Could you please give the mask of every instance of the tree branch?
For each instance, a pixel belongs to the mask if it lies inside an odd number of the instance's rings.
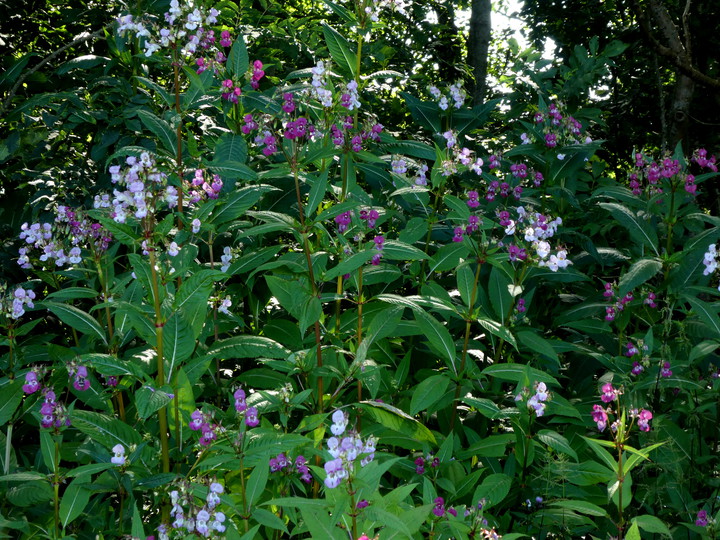
[[[96,31],[90,34],[85,34],[60,48],[49,55],[42,60],[35,66],[21,75],[11,89],[0,107],[0,115],[4,114],[18,89],[30,75],[36,72],[49,62],[66,50],[74,46],[102,35],[107,28],[114,24],[114,21]]]

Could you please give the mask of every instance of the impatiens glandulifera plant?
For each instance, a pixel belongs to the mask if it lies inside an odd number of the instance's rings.
[[[591,139],[591,111],[570,109],[555,96],[540,94],[529,109],[496,99],[472,108],[459,80],[402,87],[407,74],[385,71],[384,20],[406,17],[405,2],[326,3],[330,23],[303,34],[312,61],[282,79],[281,58],[257,58],[265,29],[240,26],[233,5],[171,1],[166,13],[120,16],[104,84],[119,86],[128,73],[131,98],[112,114],[124,120],[104,157],[92,160],[98,186],[88,183],[85,201],[64,200],[62,191],[37,204],[17,233],[17,269],[28,281],[2,287],[3,349],[0,525],[19,537],[119,536],[266,538],[507,538],[565,536],[714,535],[719,509],[713,471],[717,470],[720,319],[715,308],[718,220],[702,208],[703,185],[716,176],[715,159],[707,150],[656,157],[633,151],[628,174],[614,171],[596,153],[603,142]],[[407,108],[407,126],[391,125],[388,109]]]

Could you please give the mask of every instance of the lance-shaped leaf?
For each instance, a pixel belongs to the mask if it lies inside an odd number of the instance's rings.
[[[229,75],[239,79],[248,71],[249,65],[249,57],[242,33],[239,33],[235,39],[232,46],[226,62],[226,68],[228,71]]]
[[[599,203],[600,206],[610,212],[615,219],[625,228],[627,229],[632,239],[639,243],[652,249],[656,256],[659,256],[658,247],[658,239],[656,231],[645,219],[638,216],[631,210],[625,206],[617,203]]]
[[[39,307],[47,309],[57,316],[60,320],[72,328],[84,334],[100,339],[103,343],[107,344],[105,332],[98,322],[89,314],[73,306],[47,301],[35,303]]]
[[[350,45],[346,38],[327,24],[323,24],[323,32],[327,46],[333,61],[339,69],[350,75],[352,78],[356,78],[357,64],[357,55],[351,50]]]
[[[172,154],[176,153],[177,143],[177,135],[168,122],[156,116],[147,110],[139,109],[136,113],[145,127],[154,134],[168,152]]]
[[[415,311],[415,317],[417,322],[431,349],[437,353],[445,360],[447,365],[455,372],[457,372],[455,365],[456,350],[454,341],[448,329],[439,322],[431,315],[423,311]]]

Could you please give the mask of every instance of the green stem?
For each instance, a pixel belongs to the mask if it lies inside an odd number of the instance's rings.
[[[176,132],[176,171],[180,184],[178,191],[178,228],[182,230],[182,222],[181,217],[183,213],[183,172],[182,153],[183,149],[182,142],[182,121],[180,99],[180,88],[179,65],[177,56],[177,45],[173,44],[173,64],[174,80],[175,102],[175,109],[180,118]]]
[[[6,444],[4,456],[4,475],[8,475],[10,468],[10,457],[12,446],[12,438],[13,424],[11,421],[7,426],[6,440]]]
[[[151,285],[155,312],[156,343],[157,361],[157,377],[156,381],[158,388],[166,383],[164,367],[163,332],[165,323],[161,311],[158,278],[156,268],[156,258],[154,249],[149,249],[149,260],[151,271],[152,281]],[[163,473],[170,473],[167,407],[163,406],[158,412],[158,417],[161,443],[162,463]],[[168,373],[168,379],[171,379],[172,374]]]
[[[361,266],[358,270],[358,300],[357,323],[357,346],[356,351],[358,350],[361,344],[362,340],[363,308],[364,302],[362,290],[363,286],[363,267]],[[358,378],[357,383],[357,395],[358,403],[362,401],[362,383]],[[357,428],[359,432],[361,429],[361,419],[358,415],[357,422]],[[353,531],[354,535],[355,531]],[[354,517],[353,522],[354,524]]]
[[[60,538],[60,526],[59,505],[60,501],[59,492],[60,481],[59,466],[60,455],[58,442],[56,439],[54,447],[54,455],[55,453],[53,481],[54,493],[54,517],[56,538]]]
[[[473,287],[471,294],[466,321],[463,349],[461,359],[460,369],[456,374],[459,378],[455,391],[450,423],[450,432],[454,429],[455,422],[457,414],[457,409],[455,404],[459,398],[462,385],[460,378],[465,368],[472,322],[474,319],[474,307],[477,293],[480,274],[482,266],[482,260],[478,258]]]
[[[318,290],[315,280],[312,262],[310,245],[306,225],[303,208],[300,188],[299,177],[296,159],[293,158],[292,163],[294,180],[303,240],[303,248],[308,268],[308,275],[310,282],[313,297],[318,297]],[[322,350],[322,343],[319,320],[315,320],[314,325],[317,361],[316,365],[319,371],[323,367]],[[324,384],[322,376],[319,374],[317,386],[317,404],[319,413],[323,413],[323,406]]]

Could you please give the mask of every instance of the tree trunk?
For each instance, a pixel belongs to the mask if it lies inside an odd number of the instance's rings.
[[[668,150],[673,151],[679,142],[683,142],[683,148],[686,152],[689,151],[690,142],[688,130],[690,122],[690,108],[694,94],[695,84],[692,78],[682,73],[678,73],[675,85],[673,100],[670,107],[670,127],[668,137]]]
[[[491,38],[491,0],[472,0],[468,44],[468,63],[472,70],[473,82],[470,86],[472,97],[473,105],[483,104],[486,88],[486,82],[488,63],[488,51]]]

